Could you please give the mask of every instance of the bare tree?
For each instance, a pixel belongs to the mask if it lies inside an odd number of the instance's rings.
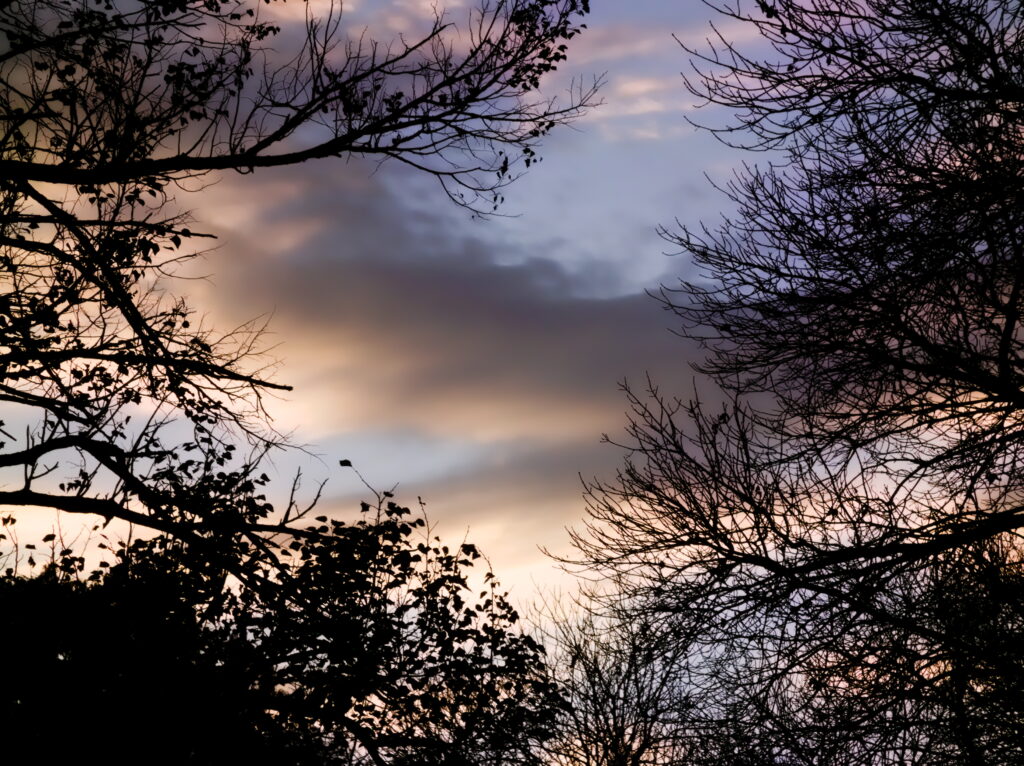
[[[718,12],[757,31],[767,53],[757,59],[719,36],[697,60],[689,88],[737,115],[734,123],[713,128],[731,144],[780,151],[786,162],[740,172],[726,190],[738,212],[720,228],[665,233],[692,257],[700,276],[662,293],[662,300],[709,349],[702,370],[726,390],[731,403],[718,411],[651,390],[631,395],[630,458],[616,480],[590,486],[591,523],[577,538],[587,563],[622,575],[637,608],[671,615],[693,641],[688,667],[698,691],[716,702],[705,709],[709,723],[740,722],[756,761],[787,764],[1020,763],[1020,659],[1004,650],[1021,639],[1021,605],[1013,593],[1022,561],[1021,380],[1024,357],[1020,324],[1022,263],[1020,86],[1024,61],[1017,5],[999,0],[778,2],[717,6]]]
[[[576,538],[589,564],[617,574],[636,614],[659,614],[686,649],[676,677],[700,702],[686,728],[705,735],[697,750],[724,753],[716,763],[730,763],[739,751],[759,762],[785,764],[873,764],[901,758],[913,763],[957,763],[974,757],[1013,764],[1019,756],[1019,704],[1015,702],[1024,674],[1020,657],[1006,649],[1019,643],[1024,611],[1014,592],[1021,568],[1020,544],[997,534],[979,542],[950,541],[930,526],[910,527],[911,520],[940,512],[928,498],[885,496],[871,486],[877,476],[854,474],[781,449],[779,439],[765,440],[742,411],[708,414],[661,398],[634,398],[630,461],[614,482],[594,483],[589,490],[590,521]]]
[[[692,762],[696,737],[690,725],[699,702],[685,678],[689,642],[672,632],[672,624],[655,614],[642,614],[623,603],[597,613],[588,608],[594,602],[576,599],[571,609],[549,601],[536,620],[547,636],[550,668],[566,694],[565,707],[555,729],[556,735],[545,746],[547,762],[561,766],[679,766]]]
[[[975,483],[1003,470],[990,461],[1013,461],[1021,400],[1020,259],[1021,134],[1018,108],[1021,58],[1018,15],[1011,3],[949,0],[924,7],[888,0],[876,2],[768,3],[752,17],[734,8],[719,11],[755,26],[775,57],[757,61],[721,41],[689,86],[712,103],[732,107],[738,122],[715,130],[746,145],[778,149],[787,155],[785,166],[742,173],[727,190],[739,213],[718,231],[665,233],[689,253],[703,272],[701,280],[664,293],[667,302],[712,351],[705,369],[733,391],[767,391],[819,441],[829,432],[837,444],[865,445],[894,459],[911,450],[919,463],[924,449],[942,474],[966,463]],[[900,435],[928,433],[904,451]]]

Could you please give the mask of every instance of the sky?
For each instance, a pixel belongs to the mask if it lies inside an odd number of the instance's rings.
[[[445,540],[470,539],[488,556],[497,575],[521,601],[550,586],[571,587],[542,549],[570,555],[567,530],[584,520],[581,478],[610,477],[623,460],[622,450],[601,440],[621,435],[626,422],[623,380],[642,386],[648,373],[667,391],[691,395],[696,348],[673,333],[673,316],[645,292],[678,282],[688,266],[656,228],[716,221],[727,202],[706,178],[725,183],[742,157],[686,123],[695,103],[681,81],[689,60],[673,36],[694,44],[707,36],[710,11],[698,2],[594,0],[587,31],[573,41],[560,72],[545,83],[545,94],[558,95],[574,77],[604,77],[603,105],[544,140],[541,163],[506,190],[502,216],[481,221],[453,204],[432,179],[396,163],[377,165],[356,159],[319,162],[243,176],[228,176],[187,200],[200,229],[220,237],[199,268],[209,279],[191,284],[194,301],[212,324],[225,328],[259,316],[269,317],[268,343],[279,366],[273,378],[295,389],[269,404],[276,425],[307,451],[277,454],[274,467],[283,478],[301,467],[308,487],[327,479],[320,510],[348,517],[369,494],[356,474],[337,465],[346,458],[375,490],[392,490],[408,506],[423,499],[428,517]],[[401,29],[429,4],[407,0],[365,0],[348,6],[352,23],[380,39]]]

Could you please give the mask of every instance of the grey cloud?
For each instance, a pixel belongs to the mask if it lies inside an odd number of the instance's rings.
[[[235,320],[273,309],[273,325],[285,364],[282,377],[298,385],[297,400],[315,401],[321,424],[337,429],[400,426],[484,440],[530,437],[559,442],[597,435],[622,412],[624,403],[616,384],[624,378],[639,380],[648,372],[667,382],[688,379],[687,363],[695,350],[669,332],[672,317],[644,294],[602,299],[584,297],[587,274],[571,272],[550,257],[522,254],[506,236],[490,243],[486,224],[474,225],[459,211],[446,210],[434,216],[428,208],[395,192],[396,175],[367,182],[365,176],[330,175],[323,170],[305,175],[291,199],[264,200],[258,222],[245,231],[228,232],[216,260],[216,286],[210,297]],[[311,233],[288,254],[263,252],[260,244],[282,227],[297,226],[311,222]]]
[[[530,593],[530,579],[558,577],[537,546],[568,553],[566,528],[584,517],[579,474],[607,476],[622,461],[619,449],[598,443],[602,432],[621,433],[626,402],[617,385],[624,377],[641,386],[648,371],[669,389],[688,393],[695,348],[670,333],[673,318],[646,295],[629,292],[628,261],[616,253],[585,268],[594,243],[579,246],[564,229],[547,236],[551,249],[543,250],[526,217],[498,226],[474,221],[441,197],[431,180],[392,165],[374,174],[367,163],[338,161],[236,179],[230,178],[207,192],[196,229],[215,230],[223,239],[204,267],[214,277],[198,300],[220,326],[272,311],[271,338],[283,363],[277,379],[297,386],[289,401],[271,406],[281,425],[323,455],[332,494],[322,509],[349,516],[368,492],[353,478],[338,474],[336,459],[349,457],[379,489],[400,481],[398,498],[410,505],[423,496],[441,535],[450,540],[467,533],[491,558],[498,575],[520,593]],[[622,218],[621,226],[637,226],[635,215]]]

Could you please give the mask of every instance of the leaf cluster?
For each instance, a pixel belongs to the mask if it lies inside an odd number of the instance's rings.
[[[392,764],[533,763],[562,703],[561,690],[546,677],[542,647],[518,629],[518,617],[489,573],[484,591],[472,591],[467,574],[480,555],[469,542],[451,550],[427,533],[424,520],[392,502],[350,524],[325,519],[292,543],[287,554],[253,588],[230,576],[230,569],[178,540],[165,536],[118,545],[114,565],[87,579],[81,579],[76,562],[59,555],[36,577],[22,578],[10,573],[0,580],[0,597],[7,622],[0,644],[5,655],[20,657],[0,696],[0,716],[28,742],[53,725],[56,700],[79,709],[61,712],[66,758],[100,753],[110,746],[103,733],[114,720],[126,760],[162,741],[159,763],[213,763],[249,757],[284,763]]]

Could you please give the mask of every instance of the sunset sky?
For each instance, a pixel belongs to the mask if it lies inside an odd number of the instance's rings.
[[[666,389],[687,396],[692,390],[693,347],[672,334],[673,317],[644,292],[679,280],[687,266],[656,233],[656,227],[716,220],[725,203],[703,175],[724,183],[741,158],[685,122],[694,105],[680,78],[689,61],[672,35],[694,44],[707,36],[710,13],[702,4],[657,0],[595,0],[587,31],[572,42],[567,63],[544,87],[549,96],[563,92],[573,77],[604,76],[603,104],[574,126],[547,137],[542,162],[507,190],[502,218],[480,221],[452,204],[432,179],[395,163],[378,166],[359,160],[322,162],[246,176],[230,176],[188,200],[201,229],[219,235],[220,244],[201,265],[210,280],[189,288],[212,323],[221,327],[271,313],[269,341],[280,364],[274,378],[296,389],[270,406],[277,425],[318,457],[297,453],[277,456],[277,468],[284,477],[301,466],[309,486],[329,478],[321,509],[349,514],[368,493],[353,473],[338,467],[338,459],[349,459],[375,489],[392,489],[406,505],[421,497],[441,536],[455,539],[467,534],[489,556],[499,577],[520,597],[559,577],[538,547],[567,552],[566,529],[584,516],[580,477],[609,476],[622,461],[622,450],[600,443],[602,433],[621,434],[625,421],[621,380],[641,383],[648,372]],[[347,22],[383,39],[415,21],[431,4],[409,0],[346,3]],[[447,3],[455,13],[470,0]]]

